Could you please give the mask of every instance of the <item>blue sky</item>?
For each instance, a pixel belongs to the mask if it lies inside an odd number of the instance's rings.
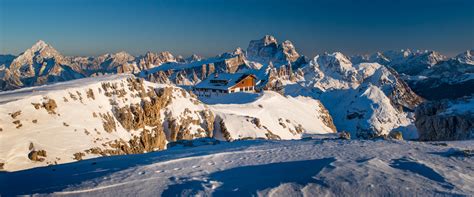
[[[206,56],[211,56],[240,47],[246,48],[250,40],[260,38],[266,34],[275,35],[280,42],[287,39],[292,41],[300,52],[309,56],[324,52],[340,51],[347,54],[369,53],[381,50],[408,48],[438,50],[448,55],[452,55],[474,47],[474,0],[352,0],[320,0],[197,0],[18,0],[0,0],[0,54],[18,54],[40,39],[49,43],[65,55],[93,55],[124,50],[134,55],[143,54],[147,51],[157,52],[166,50],[187,56],[193,53]]]

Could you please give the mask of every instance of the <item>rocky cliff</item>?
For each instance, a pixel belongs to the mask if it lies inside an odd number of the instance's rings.
[[[419,106],[416,110],[416,121],[415,123],[419,133],[419,139],[427,141],[444,140],[462,140],[474,138],[474,100],[471,96],[453,101],[443,100],[427,102]]]

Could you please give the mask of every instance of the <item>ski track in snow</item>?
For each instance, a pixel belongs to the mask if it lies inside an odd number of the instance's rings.
[[[22,194],[66,195],[70,196],[85,195],[116,196],[138,195],[143,196],[187,196],[192,195],[239,196],[260,195],[281,196],[296,195],[361,196],[398,195],[402,196],[421,195],[448,195],[470,195],[474,194],[473,157],[450,157],[446,154],[454,149],[474,149],[472,141],[447,142],[448,146],[441,146],[430,143],[405,141],[337,140],[305,139],[307,140],[273,141],[256,140],[227,143],[189,148],[178,147],[163,151],[144,154],[96,158],[73,163],[37,168],[21,171],[0,173],[0,194],[6,196]]]

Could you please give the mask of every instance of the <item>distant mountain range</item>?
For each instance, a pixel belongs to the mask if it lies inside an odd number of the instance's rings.
[[[51,46],[40,40],[24,52],[18,56],[6,55],[0,55],[0,90],[8,90],[69,80],[112,73],[132,73],[152,81],[180,85],[194,85],[213,72],[236,72],[245,69],[256,70],[271,63],[278,68],[282,65],[291,65],[292,69],[296,69],[308,64],[309,59],[298,53],[294,45],[289,41],[278,43],[274,37],[267,35],[261,39],[251,41],[246,51],[239,48],[232,52],[224,53],[215,57],[205,58],[196,55],[186,58],[174,55],[167,51],[158,53],[149,52],[144,55],[135,57],[123,51],[113,54],[106,54],[95,57],[85,57],[63,56]],[[452,58],[448,58],[436,51],[424,51],[405,49],[406,50],[380,52],[370,55],[357,55],[348,57],[349,61],[354,64],[366,62],[371,63],[375,62],[392,68],[401,75],[402,79],[418,94],[427,99],[457,98],[471,95],[474,91],[474,66],[473,50],[466,51]],[[203,65],[208,65],[204,70]]]

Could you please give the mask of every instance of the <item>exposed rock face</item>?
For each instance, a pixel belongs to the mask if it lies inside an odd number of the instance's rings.
[[[230,131],[228,131],[224,121],[221,117],[217,116],[216,119],[217,123],[215,127],[216,130],[220,131],[226,141],[233,141],[234,139],[233,140],[229,132]]]
[[[135,130],[144,128],[144,126],[158,126],[160,123],[160,110],[164,108],[167,104],[168,105],[171,99],[172,88],[166,88],[160,89],[150,98],[151,101],[144,100],[141,104],[134,104],[130,106],[120,107],[115,107],[113,111],[115,116],[119,122],[125,129],[130,130]]]
[[[146,69],[155,68],[153,67],[159,66],[162,64],[170,62],[177,62],[177,60],[170,52],[166,51],[165,52],[157,53],[148,52],[144,55],[146,56],[141,57],[138,64],[141,70]],[[199,57],[194,57],[197,58]]]
[[[265,69],[266,76],[261,79],[259,85],[257,85],[257,89],[270,90],[275,91],[283,95],[284,93],[284,84],[290,83],[294,83],[300,81],[304,79],[304,74],[300,67],[294,72],[292,64],[286,65],[281,65],[277,68],[270,62],[267,67],[261,69]]]
[[[46,155],[46,151],[44,150],[37,150],[39,151],[34,150],[32,151],[28,154],[28,158],[33,161],[37,161],[41,162],[45,160],[45,158],[44,157],[48,156]]]
[[[248,57],[257,57],[268,60],[272,60],[276,53],[277,53],[278,45],[277,41],[274,37],[269,35],[265,35],[262,39],[250,41],[249,45],[247,49],[247,53]]]
[[[349,132],[343,131],[339,133],[339,139],[341,139],[350,140],[351,138],[351,136]]]
[[[47,110],[49,114],[56,114],[55,109],[57,108],[57,104],[56,104],[55,100],[51,99],[47,99],[47,101],[43,102],[43,103],[42,107],[45,108],[46,112]]]
[[[129,84],[129,89],[138,92],[137,96],[141,98],[142,102],[123,106],[123,107],[113,104],[113,114],[120,125],[128,131],[141,130],[141,133],[128,141],[118,140],[108,144],[113,149],[94,149],[101,154],[130,154],[161,150],[165,148],[167,141],[172,142],[179,140],[187,140],[202,137],[213,137],[214,114],[209,110],[195,111],[186,108],[183,113],[178,117],[166,108],[179,96],[185,99],[196,99],[184,90],[171,87],[152,89],[145,90],[143,79],[137,79],[129,78],[127,80]],[[122,94],[118,85],[105,83],[102,86],[106,94],[110,97],[113,95]],[[104,129],[108,132],[115,130],[115,123],[113,118],[108,114],[100,115],[104,120]],[[192,132],[191,128],[197,125],[202,128]],[[161,117],[161,113],[165,113],[165,117]],[[153,128],[150,130],[145,128]]]
[[[115,119],[107,112],[106,114],[100,114],[100,115],[103,120],[103,127],[106,132],[110,133],[117,130],[116,129]]]
[[[262,63],[266,63],[271,62],[281,64],[285,64],[297,62],[301,58],[305,59],[298,54],[296,50],[291,41],[287,40],[280,44],[278,44],[277,40],[273,36],[269,35],[265,35],[264,37],[258,40],[251,40],[247,49],[247,57],[251,60],[258,61]]]
[[[419,139],[427,141],[440,140],[459,140],[472,139],[474,136],[474,115],[473,111],[474,107],[474,99],[470,98],[465,98],[450,102],[446,100],[427,102],[419,106],[416,110],[416,121],[415,123],[419,133]]]
[[[397,131],[394,131],[390,133],[389,136],[390,138],[398,140],[403,140],[403,137],[401,132]]]
[[[11,116],[14,120],[17,116],[21,115],[21,110],[20,110],[18,111],[17,111],[13,113],[11,113]]]
[[[82,160],[82,157],[85,156],[85,153],[79,152],[78,153],[74,153],[73,155],[75,160],[79,160],[77,161]]]
[[[392,69],[387,67],[387,69],[396,79],[396,83],[393,85],[395,86],[390,94],[388,95],[392,103],[400,108],[406,108],[410,110],[413,110],[420,104],[425,100],[419,96],[413,91],[411,89],[405,82],[405,81],[401,79],[397,72]],[[402,111],[404,110],[399,110]]]
[[[105,155],[113,155],[134,154],[143,153],[155,151],[162,150],[166,148],[166,138],[165,134],[159,126],[151,130],[143,129],[138,136],[134,136],[133,138],[128,141],[120,140],[116,140],[112,142],[107,143],[110,148],[103,149],[99,148],[92,148],[86,151],[86,153]]]
[[[318,101],[320,110],[320,116],[323,121],[323,122],[326,126],[330,128],[335,132],[337,131],[336,126],[335,126],[332,118],[329,112],[320,101]]]

